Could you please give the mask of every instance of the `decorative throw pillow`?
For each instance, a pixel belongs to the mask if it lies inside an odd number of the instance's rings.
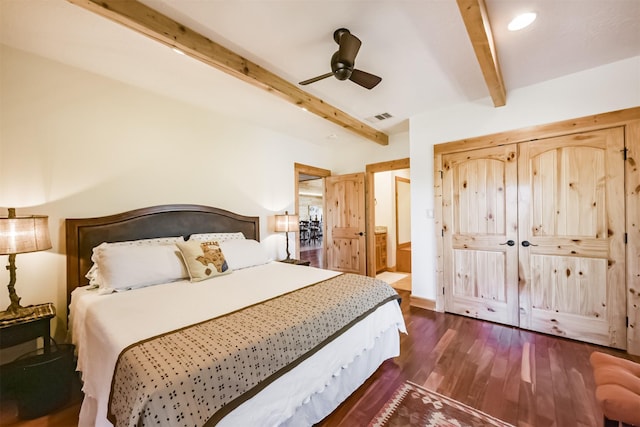
[[[190,276],[192,282],[200,281],[232,272],[231,271],[220,248],[217,241],[202,242],[200,241],[189,241],[182,243],[176,243],[179,248]]]

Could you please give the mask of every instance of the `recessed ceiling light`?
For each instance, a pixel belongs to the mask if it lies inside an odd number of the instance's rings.
[[[511,31],[517,31],[522,29],[530,25],[536,18],[537,14],[533,12],[526,12],[528,13],[523,13],[515,17],[508,25],[508,29]]]

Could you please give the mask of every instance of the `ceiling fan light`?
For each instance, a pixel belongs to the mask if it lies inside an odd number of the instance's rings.
[[[511,31],[517,31],[522,29],[528,26],[536,20],[537,14],[534,12],[528,12],[517,15],[508,25],[508,29]]]
[[[351,75],[352,73],[352,69],[348,68],[338,68],[334,73],[335,77],[339,80],[344,80],[348,79]]]

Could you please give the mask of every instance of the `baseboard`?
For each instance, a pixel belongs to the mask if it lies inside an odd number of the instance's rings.
[[[436,310],[436,302],[433,300],[417,297],[411,295],[410,300],[410,306],[412,306],[420,308],[429,310],[434,311]]]

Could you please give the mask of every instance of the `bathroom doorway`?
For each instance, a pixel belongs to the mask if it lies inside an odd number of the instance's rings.
[[[410,274],[411,270],[410,249],[411,245],[410,196],[410,164],[408,158],[393,161],[367,165],[368,201],[368,235],[373,237],[368,240],[369,253],[373,255],[368,257],[368,271],[370,276],[378,276],[387,282],[391,281],[392,287],[396,281],[407,284],[410,291]],[[402,251],[402,256],[398,257],[399,247]],[[407,262],[407,253],[409,257]]]

